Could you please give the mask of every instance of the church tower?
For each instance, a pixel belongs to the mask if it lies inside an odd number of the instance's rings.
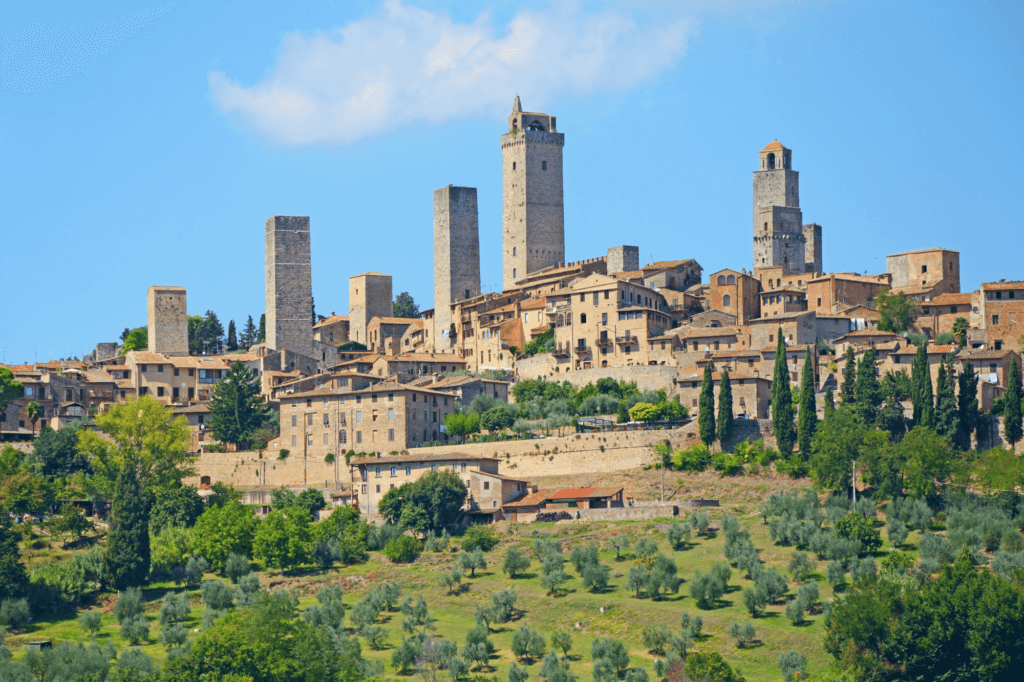
[[[503,289],[508,290],[529,274],[565,261],[562,149],[564,145],[564,135],[556,132],[556,118],[545,114],[524,112],[517,94],[508,123],[508,133],[501,136],[503,172]]]
[[[806,239],[799,201],[799,173],[792,170],[791,151],[775,140],[760,151],[760,169],[753,173],[753,265],[755,269],[781,267],[794,274],[805,272]]]

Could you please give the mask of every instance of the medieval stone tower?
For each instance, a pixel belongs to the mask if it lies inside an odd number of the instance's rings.
[[[477,189],[449,185],[433,192],[434,208],[434,324],[432,346],[439,351],[449,346],[444,337],[452,324],[451,303],[480,295],[480,262]]]
[[[171,286],[151,286],[148,291],[147,298],[148,328],[148,350],[168,356],[189,356],[186,291],[183,287]]]
[[[760,151],[760,169],[753,173],[753,210],[754,268],[783,267],[793,273],[805,272],[806,239],[802,223],[802,212],[799,206],[799,174],[792,169],[790,150],[775,140]]]
[[[287,350],[309,357],[313,357],[312,328],[312,300],[309,216],[273,216],[265,221],[265,252],[266,274],[265,285],[266,307],[266,345],[275,350]]]
[[[393,313],[392,279],[390,275],[373,272],[368,272],[350,277],[349,339],[368,346],[366,327],[373,317],[391,317]]]
[[[503,289],[508,290],[530,273],[565,261],[562,155],[564,135],[556,132],[556,118],[545,114],[523,112],[518,94],[508,121],[508,133],[501,136],[503,167]]]

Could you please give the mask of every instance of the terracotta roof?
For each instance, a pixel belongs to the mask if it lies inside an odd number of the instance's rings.
[[[863,329],[850,332],[842,337],[839,338],[855,337],[853,338],[868,337],[894,337],[897,335],[888,331],[883,331],[875,329]]]
[[[712,351],[711,358],[714,359],[723,359],[739,357],[759,357],[762,352],[755,350],[726,350],[724,351]]]
[[[172,409],[172,414],[204,413],[208,413],[211,411],[208,403],[203,403],[194,405],[182,407],[177,407]]]
[[[862,275],[854,273],[831,273],[807,280],[810,283],[827,281],[833,279],[854,281],[875,284],[887,285],[886,281],[880,281],[879,277],[884,278],[887,273],[880,275]]]
[[[552,494],[558,491],[556,489],[544,489],[529,493],[520,498],[504,504],[503,507],[525,507],[538,505],[545,500]]]
[[[1011,281],[1007,282],[1000,282],[982,283],[981,286],[983,290],[1013,290],[1024,289],[1024,281]]]
[[[691,326],[683,333],[679,335],[684,338],[706,338],[722,336],[733,336],[737,334],[737,330],[732,327],[693,327]]]
[[[520,308],[522,310],[532,310],[545,308],[546,302],[546,297],[538,297],[540,298],[530,299],[521,303]]]
[[[379,457],[364,457],[351,460],[349,465],[372,465],[381,464],[448,461],[478,461],[485,460],[497,462],[496,458],[479,455],[454,452],[447,453],[428,453],[417,455],[383,455]]]
[[[939,345],[935,345],[929,344],[927,348],[927,354],[956,354],[960,349],[956,344]]]
[[[354,276],[352,277],[370,276],[374,276],[389,277],[389,275],[377,272],[372,271],[368,271]]]
[[[613,277],[620,279],[626,280],[641,279],[644,277],[644,272],[641,270],[635,270],[631,271],[626,271],[613,273]]]
[[[951,293],[945,293],[933,297],[928,303],[936,305],[957,305],[961,304],[970,305],[972,302],[970,293],[959,293],[955,294]]]
[[[416,318],[408,318],[384,316],[374,316],[371,320],[368,326],[372,325],[375,320],[380,324],[403,324],[407,325],[412,323]]]
[[[921,249],[906,251],[895,254],[891,254],[887,257],[906,255],[939,251],[958,253],[950,249],[940,248],[924,248],[926,249]]]
[[[562,489],[558,490],[548,497],[549,500],[566,499],[579,499],[611,496],[623,490],[621,487],[617,488],[606,487],[604,488],[595,488],[584,488]]]
[[[345,315],[331,315],[320,321],[317,324],[313,325],[313,329],[343,321],[349,321],[349,316]]]
[[[767,290],[760,292],[761,296],[775,295],[781,292],[788,292],[806,295],[806,290],[798,287],[787,284],[787,285],[780,288]]]
[[[677,267],[681,265],[699,265],[695,259],[684,259],[680,260],[658,261],[646,264],[642,269],[645,270],[649,268],[654,268],[669,269]]]
[[[773,141],[767,145],[762,151],[785,149],[785,147],[780,143],[779,143],[777,139],[773,139]]]
[[[386,359],[393,361],[412,361],[421,362],[426,361],[465,364],[467,360],[460,358],[454,354],[442,354],[420,353],[411,352],[392,357]]]
[[[1010,349],[995,350],[983,350],[961,351],[957,356],[958,359],[963,360],[986,359],[1002,359],[1014,354]]]

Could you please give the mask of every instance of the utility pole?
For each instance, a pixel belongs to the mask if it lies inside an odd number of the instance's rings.
[[[854,504],[856,504],[856,461],[852,461],[853,469],[853,475],[851,483],[852,493],[852,499]]]

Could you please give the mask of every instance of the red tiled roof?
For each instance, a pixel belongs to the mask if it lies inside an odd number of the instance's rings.
[[[1012,281],[1008,282],[1002,282],[982,283],[981,287],[985,290],[1013,290],[1024,289],[1024,281]]]
[[[971,293],[960,293],[956,294],[950,293],[945,293],[933,297],[928,303],[936,305],[956,305],[958,304],[971,305]]]
[[[779,143],[777,139],[773,139],[773,141],[766,146],[762,151],[773,150],[786,149],[781,143]]]
[[[609,497],[623,490],[620,488],[609,488],[611,487],[599,488],[594,487],[590,488],[559,489],[547,498],[551,500],[568,499],[578,499],[594,497]]]

